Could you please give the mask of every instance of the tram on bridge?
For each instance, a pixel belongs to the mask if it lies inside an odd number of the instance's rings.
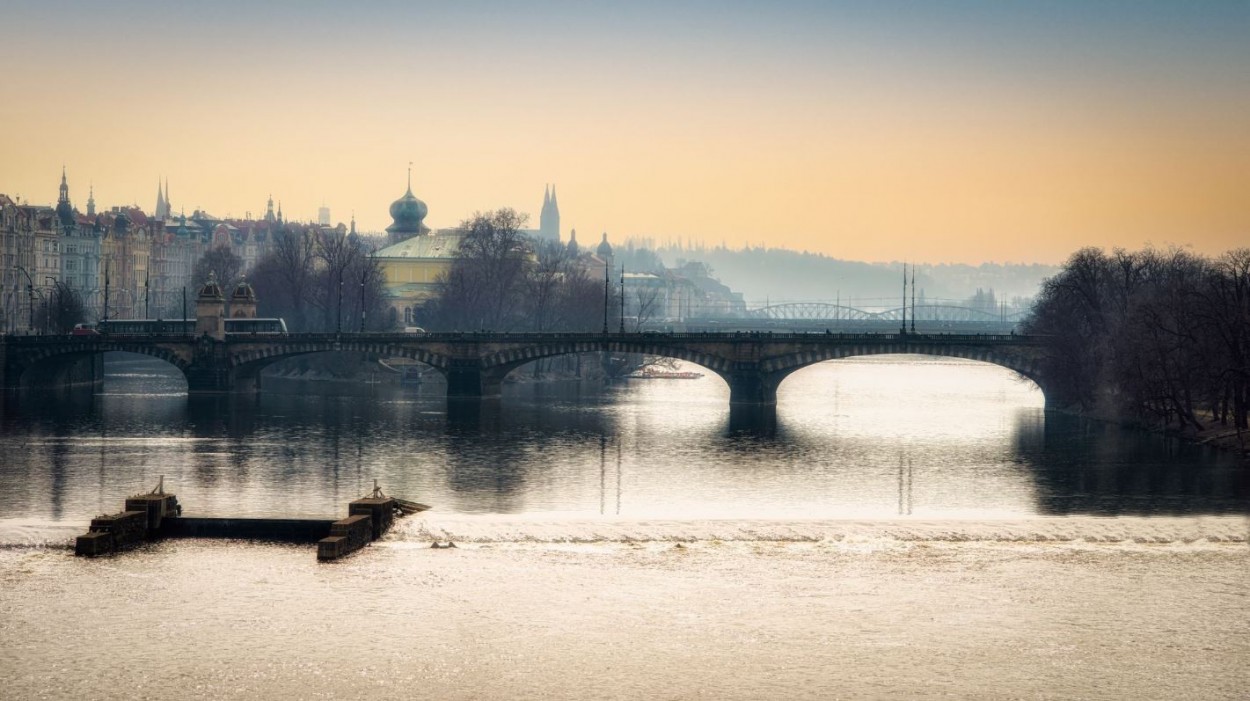
[[[196,321],[192,319],[109,319],[99,323],[96,328],[99,333],[104,334],[134,336],[161,336],[194,335]],[[288,332],[284,319],[280,318],[226,318],[224,322],[226,336],[287,336]]]

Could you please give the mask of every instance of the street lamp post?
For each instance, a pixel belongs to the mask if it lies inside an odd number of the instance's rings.
[[[341,334],[342,326],[342,308],[343,286],[342,271],[340,268],[338,283],[338,299],[336,317],[336,334]]]
[[[371,267],[370,265],[363,270],[360,285],[360,323],[359,332],[363,334],[365,330],[366,320],[365,291],[367,278]]]
[[[57,282],[56,278],[49,276],[45,278],[45,283],[52,282],[49,286],[49,291],[45,298],[45,332],[51,334],[52,329],[51,318],[52,296],[52,291],[56,289]]]
[[[619,333],[623,335],[625,332],[625,270],[623,263],[621,267],[620,290],[620,324]]]
[[[104,300],[103,315],[102,320],[107,325],[109,317],[109,302],[110,280],[110,258],[105,259],[106,266],[105,279]]]
[[[26,277],[28,283],[27,287],[29,307],[28,314],[28,332],[34,334],[34,293],[33,282],[28,272],[20,265],[15,267]]]

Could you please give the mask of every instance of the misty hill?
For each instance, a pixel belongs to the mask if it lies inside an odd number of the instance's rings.
[[[837,259],[821,254],[773,248],[752,248],[733,250],[723,247],[687,247],[669,245],[656,248],[656,252],[665,265],[674,266],[683,261],[699,261],[711,266],[713,277],[744,295],[750,306],[779,301],[833,301],[839,297],[844,305],[866,307],[897,307],[902,301],[902,262],[870,263]],[[977,266],[959,264],[917,265],[916,290],[930,301],[970,299],[979,290],[993,289],[998,300],[1009,301],[1017,297],[1030,298],[1036,294],[1041,282],[1059,271],[1059,266],[1035,264],[1007,264],[988,263]]]

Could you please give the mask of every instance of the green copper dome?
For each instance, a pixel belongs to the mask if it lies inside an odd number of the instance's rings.
[[[428,212],[427,205],[419,199],[415,197],[410,186],[406,193],[390,205],[390,214],[394,221],[386,230],[390,233],[419,234],[427,230],[422,223]]]

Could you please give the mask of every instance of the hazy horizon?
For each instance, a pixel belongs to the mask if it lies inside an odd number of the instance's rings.
[[[136,204],[151,211],[159,178],[168,178],[174,209],[203,209],[217,216],[261,217],[270,193],[289,218],[314,222],[323,201],[337,223],[355,217],[362,230],[379,231],[389,224],[388,205],[403,193],[410,160],[414,193],[428,204],[432,228],[452,226],[476,211],[513,206],[536,222],[545,184],[557,184],[563,239],[576,227],[580,243],[638,238],[777,247],[863,261],[1059,263],[1081,246],[1183,245],[1211,255],[1250,241],[1250,41],[1250,3],[1115,2],[1008,5],[989,2],[903,3],[635,3],[625,6],[550,1],[525,7],[478,2],[453,4],[300,2],[187,4],[135,0],[99,5],[79,1],[19,2],[4,12],[10,33],[0,48],[9,97],[0,106],[7,155],[0,163],[0,191],[40,205],[53,203],[64,163],[74,204],[84,210],[90,184],[99,207]]]

